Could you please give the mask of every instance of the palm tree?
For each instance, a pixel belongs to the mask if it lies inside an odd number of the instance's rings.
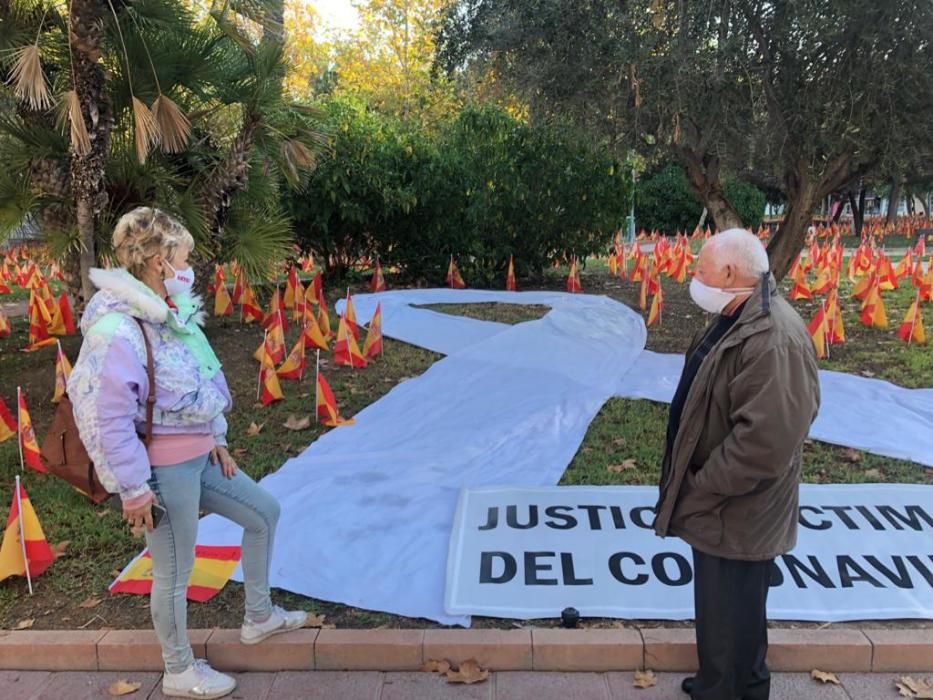
[[[215,261],[238,260],[252,276],[268,275],[272,263],[284,257],[291,239],[290,224],[279,206],[279,186],[302,187],[325,143],[312,112],[285,100],[274,79],[284,72],[280,42],[251,38],[246,17],[226,10],[201,20],[172,0],[72,0],[67,15],[52,0],[13,0],[0,5],[0,66],[8,72],[12,88],[0,97],[5,103],[0,110],[0,238],[29,214],[38,221],[54,253],[66,260],[79,259],[83,296],[90,294],[87,270],[109,254],[109,234],[118,216],[135,206],[148,203],[170,211],[186,223],[209,266]],[[240,3],[259,15],[266,12],[264,0]],[[54,123],[54,102],[68,134],[64,137]]]

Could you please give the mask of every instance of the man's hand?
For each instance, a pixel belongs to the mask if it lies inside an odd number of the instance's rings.
[[[217,446],[210,452],[210,459],[213,464],[219,464],[225,478],[232,479],[238,470],[238,466],[226,447],[221,446]]]

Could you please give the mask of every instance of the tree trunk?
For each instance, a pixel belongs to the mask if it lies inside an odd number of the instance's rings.
[[[898,207],[901,196],[902,182],[900,177],[895,177],[892,180],[886,217],[886,224],[890,225],[895,223],[897,214]]]
[[[718,231],[722,231],[731,228],[743,228],[743,222],[732,204],[725,195],[719,176],[720,169],[718,157],[707,154],[701,158],[693,151],[685,147],[681,147],[676,150],[683,164],[688,181],[695,192],[699,197],[715,223]]]
[[[802,248],[812,221],[812,213],[818,201],[810,187],[804,186],[788,196],[785,207],[783,219],[768,247],[768,253],[772,272],[779,283],[786,276]]]
[[[853,214],[853,234],[858,237],[861,237],[864,219],[864,209],[866,193],[866,189],[862,186],[859,191],[859,196],[857,201],[852,190],[848,194],[850,206]]]
[[[113,113],[109,95],[106,91],[106,77],[99,47],[104,31],[105,4],[95,0],[72,0],[70,8],[71,28],[71,49],[74,77],[74,88],[80,101],[82,115],[90,137],[90,149],[88,153],[78,153],[72,143],[70,168],[72,189],[75,199],[75,215],[81,249],[79,256],[81,280],[81,296],[75,300],[76,306],[81,309],[93,293],[88,271],[96,264],[95,240],[97,215],[107,203],[104,176],[110,133],[113,126]]]

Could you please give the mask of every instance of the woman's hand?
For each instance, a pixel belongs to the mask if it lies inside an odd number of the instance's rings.
[[[221,446],[217,446],[210,452],[210,457],[213,464],[219,463],[224,477],[231,480],[238,470],[238,466],[226,447]]]
[[[149,531],[153,531],[152,506],[153,499],[143,505],[134,509],[123,511],[123,518],[129,525],[134,534],[140,533],[144,530]]]

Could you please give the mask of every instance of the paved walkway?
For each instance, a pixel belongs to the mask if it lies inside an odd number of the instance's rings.
[[[425,673],[328,672],[237,673],[239,686],[231,697],[240,700],[686,700],[679,687],[683,674],[659,674],[657,686],[646,690],[634,689],[632,673],[579,673],[501,672],[493,674],[488,681],[470,686],[449,686],[442,677]],[[111,697],[106,689],[119,679],[142,684],[139,690],[123,697],[133,700],[162,700],[159,673],[105,672],[65,672],[59,673],[3,671],[0,675],[0,699],[5,700],[86,700]],[[808,674],[774,674],[771,700],[881,700],[900,697],[893,683],[901,674],[839,674],[842,686],[823,685],[811,679]],[[925,676],[914,672],[913,678]]]

